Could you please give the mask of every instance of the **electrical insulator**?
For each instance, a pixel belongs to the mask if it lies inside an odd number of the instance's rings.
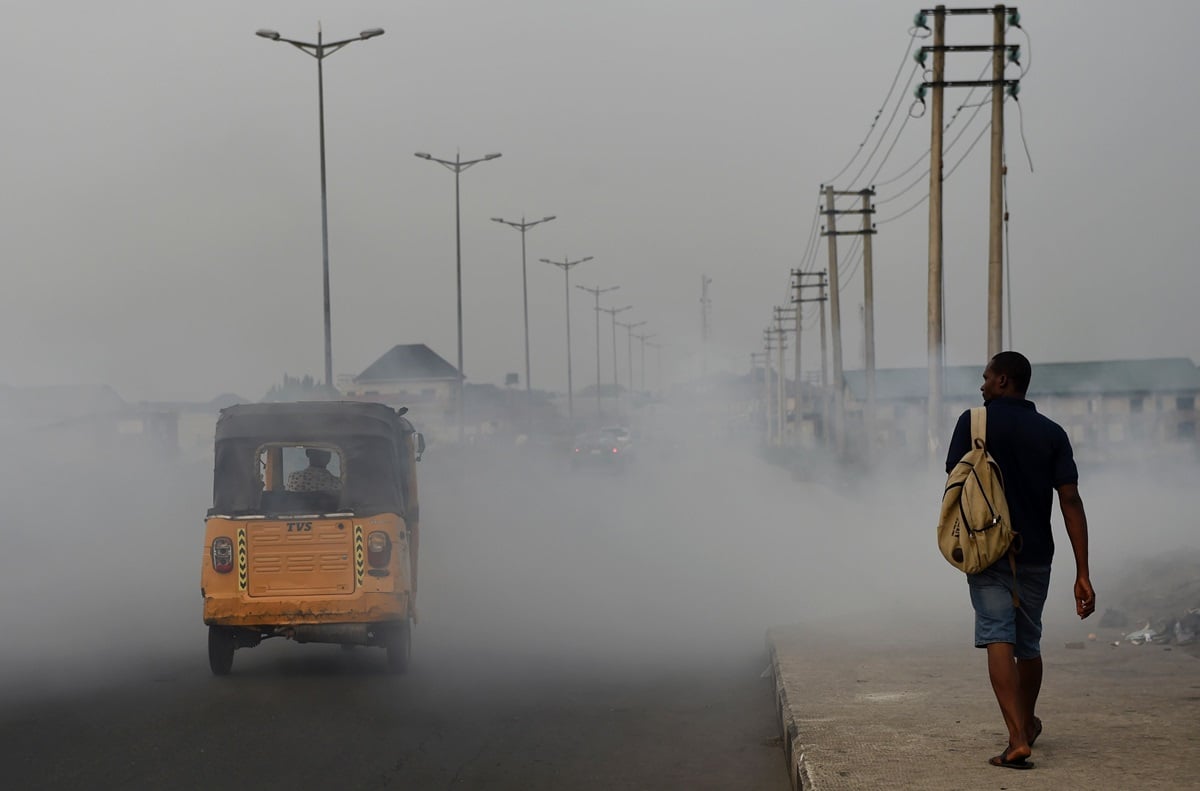
[[[1019,45],[1018,46],[1009,47],[1008,58],[1009,62],[1021,66],[1021,49]]]
[[[915,98],[924,103],[927,91],[927,84],[922,83],[914,90],[914,94]]]
[[[919,12],[914,17],[913,22],[914,28],[928,30],[927,21],[927,15],[923,12]]]
[[[927,54],[928,54],[924,47],[914,53],[914,61],[923,68],[926,66]]]
[[[1014,82],[1007,87],[1007,94],[1016,101],[1020,91],[1020,86],[1019,82]]]
[[[1011,27],[1021,28],[1020,21],[1020,15],[1018,10],[1014,10],[1010,12],[1008,18],[1008,22]]]

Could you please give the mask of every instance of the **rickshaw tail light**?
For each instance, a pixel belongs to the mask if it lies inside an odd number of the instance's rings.
[[[231,539],[227,537],[219,537],[214,539],[211,548],[211,560],[214,571],[221,573],[228,573],[232,571],[233,567],[233,544]]]
[[[391,546],[391,540],[387,533],[380,531],[374,531],[367,536],[368,563],[373,567],[379,568],[387,566],[390,560]]]

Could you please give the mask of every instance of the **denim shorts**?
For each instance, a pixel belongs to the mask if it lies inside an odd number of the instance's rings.
[[[1014,656],[1019,659],[1033,659],[1040,656],[1040,639],[1042,631],[1042,612],[1049,588],[1050,566],[1018,566],[1016,577],[1020,608],[1014,608],[1012,599],[1013,575],[1008,559],[1004,558],[979,574],[967,575],[971,601],[975,612],[975,646],[981,648],[993,643],[1010,643],[1014,645]]]

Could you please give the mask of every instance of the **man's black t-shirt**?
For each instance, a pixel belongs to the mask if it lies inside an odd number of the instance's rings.
[[[1037,412],[1033,402],[1017,398],[998,398],[987,402],[987,447],[1001,470],[1013,528],[1021,535],[1021,547],[1016,560],[1021,565],[1050,565],[1054,550],[1050,523],[1054,490],[1061,486],[1078,482],[1078,473],[1068,435],[1058,424]],[[970,410],[960,416],[950,442],[946,465],[947,474],[970,448]]]

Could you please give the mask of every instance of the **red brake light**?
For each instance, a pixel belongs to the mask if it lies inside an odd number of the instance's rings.
[[[227,537],[218,537],[213,540],[211,548],[211,560],[214,571],[221,573],[228,573],[232,571],[233,567],[233,544],[231,539]]]
[[[611,451],[615,454],[619,452],[618,448],[614,447]]]
[[[386,567],[390,561],[391,541],[387,533],[380,531],[375,531],[369,534],[367,542],[368,561],[371,566],[377,568]]]

